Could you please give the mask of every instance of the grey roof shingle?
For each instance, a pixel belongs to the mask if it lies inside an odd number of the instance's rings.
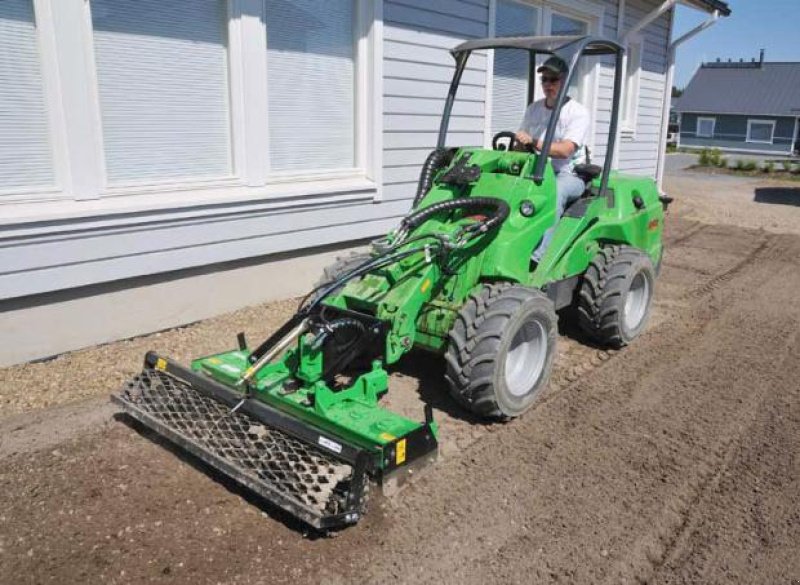
[[[760,67],[756,65],[732,66],[703,66],[697,71],[682,95],[675,109],[680,112],[785,116],[800,116],[800,62],[764,62]]]

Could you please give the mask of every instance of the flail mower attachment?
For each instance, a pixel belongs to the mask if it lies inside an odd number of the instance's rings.
[[[364,510],[368,469],[370,465],[370,454],[363,449],[344,444],[332,435],[318,432],[257,400],[241,401],[241,395],[224,386],[153,353],[148,353],[143,371],[127,383],[120,394],[111,398],[129,415],[211,466],[281,508],[318,529],[333,528],[357,522]]]

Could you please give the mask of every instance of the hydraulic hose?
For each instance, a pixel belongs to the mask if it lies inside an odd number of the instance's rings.
[[[321,331],[317,337],[315,344],[319,346],[323,345],[328,338],[336,339],[337,333],[344,330],[350,329],[355,330],[356,336],[350,342],[343,344],[346,351],[357,339],[357,337],[365,332],[365,328],[364,324],[357,320],[349,317],[343,317],[321,325]]]
[[[452,160],[454,153],[454,149],[449,149],[437,148],[430,153],[423,165],[421,170],[415,197],[412,204],[413,210],[430,189],[433,183],[433,178],[437,171],[448,165]]]
[[[494,213],[483,225],[483,231],[488,231],[498,226],[509,216],[510,209],[507,203],[502,199],[487,197],[471,197],[448,200],[434,204],[414,212],[404,218],[401,223],[402,227],[409,233],[436,213],[458,209],[480,208],[489,207],[494,208]]]

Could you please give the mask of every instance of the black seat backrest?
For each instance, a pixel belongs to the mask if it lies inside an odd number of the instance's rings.
[[[593,180],[602,174],[602,167],[594,164],[580,164],[574,166],[573,170],[576,175],[580,178],[588,185]]]

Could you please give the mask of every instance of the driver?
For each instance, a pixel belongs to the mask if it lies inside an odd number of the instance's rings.
[[[580,197],[585,189],[584,181],[574,174],[574,166],[587,162],[586,143],[589,135],[590,119],[587,109],[573,99],[567,97],[560,112],[549,153],[556,176],[557,207],[556,205],[557,220],[562,216],[567,205]],[[566,63],[558,57],[552,55],[536,71],[541,74],[541,81],[545,98],[534,102],[526,109],[519,131],[515,135],[518,142],[528,147],[532,146],[541,151],[547,126],[558,94],[567,72]],[[540,244],[533,253],[532,260],[538,263],[550,243],[555,227],[547,230]]]

